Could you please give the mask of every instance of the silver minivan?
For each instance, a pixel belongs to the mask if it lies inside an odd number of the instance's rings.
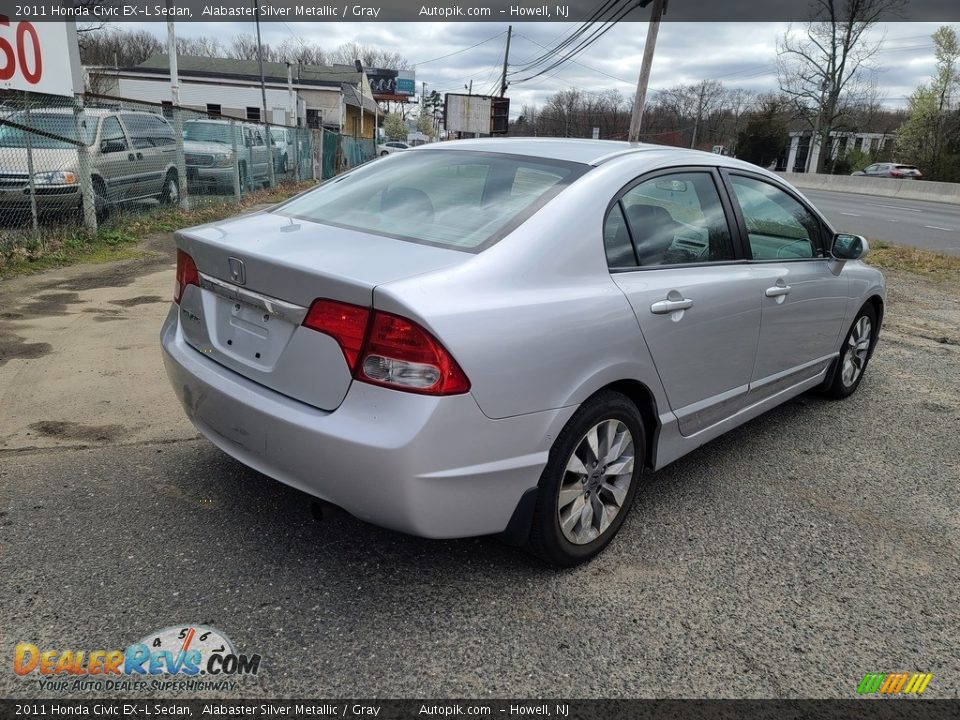
[[[16,112],[5,118],[8,124],[0,125],[0,210],[30,209],[30,168],[32,163],[34,193],[38,210],[44,213],[61,212],[81,208],[78,144],[83,142],[89,149],[92,181],[98,216],[119,204],[149,198],[174,203],[180,199],[180,182],[175,165],[176,141],[174,131],[162,116],[150,113],[103,109],[86,109],[78,125],[71,108],[42,108]]]

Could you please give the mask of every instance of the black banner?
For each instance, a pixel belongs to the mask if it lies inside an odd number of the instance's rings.
[[[522,22],[647,21],[651,12],[649,5],[640,8],[637,0],[580,0],[541,2],[534,0],[478,0],[444,1],[384,0],[380,2],[339,2],[319,3],[285,0],[232,0],[213,2],[203,0],[48,0],[28,1],[0,0],[0,13],[12,19],[39,22],[74,20],[81,22],[141,22],[174,20],[180,22],[250,21],[258,17],[261,22],[393,22],[410,21],[518,23]],[[833,5],[841,21],[852,0],[755,0],[751,2],[704,0],[668,0],[664,22],[691,21],[741,22],[760,21],[804,21],[816,18],[827,19],[827,6]],[[870,19],[874,21],[949,22],[960,20],[960,2],[956,0],[871,0],[874,4]]]
[[[320,718],[334,719],[375,718],[379,720],[398,720],[412,718],[508,718],[575,720],[813,720],[841,718],[848,720],[945,720],[960,717],[960,700],[916,700],[894,698],[865,700],[480,700],[468,699],[444,700],[224,700],[163,700],[141,699],[99,700],[0,700],[0,718],[64,718],[68,717],[143,718],[189,717],[198,720]]]

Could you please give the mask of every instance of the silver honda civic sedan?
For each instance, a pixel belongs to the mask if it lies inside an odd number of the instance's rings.
[[[751,164],[716,155],[659,146],[569,139],[478,139],[425,146],[376,160],[266,211],[178,232],[175,299],[161,333],[168,378],[190,419],[211,442],[246,465],[379,525],[434,539],[499,534],[556,564],[571,565],[592,557],[610,542],[625,519],[643,473],[661,468],[715,437],[809,389],[840,399],[856,391],[876,343],[884,309],[884,276],[859,261],[868,249],[863,237],[840,234],[789,183]]]

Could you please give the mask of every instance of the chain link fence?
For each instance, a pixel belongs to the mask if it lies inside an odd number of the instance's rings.
[[[322,129],[280,126],[211,115],[184,108],[107,96],[62,97],[10,92],[0,102],[0,238],[32,228],[36,232],[51,224],[83,227],[92,232],[113,213],[150,211],[160,205],[178,205],[187,209],[210,198],[240,200],[249,192],[286,183],[322,180],[376,157],[375,141],[347,137]]]

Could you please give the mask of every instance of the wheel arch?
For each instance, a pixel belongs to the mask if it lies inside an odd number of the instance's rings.
[[[643,383],[635,379],[623,379],[607,384],[596,392],[607,390],[618,392],[626,396],[637,408],[643,420],[645,448],[644,467],[650,470],[654,469],[656,461],[656,450],[660,427],[656,399],[650,389]]]

